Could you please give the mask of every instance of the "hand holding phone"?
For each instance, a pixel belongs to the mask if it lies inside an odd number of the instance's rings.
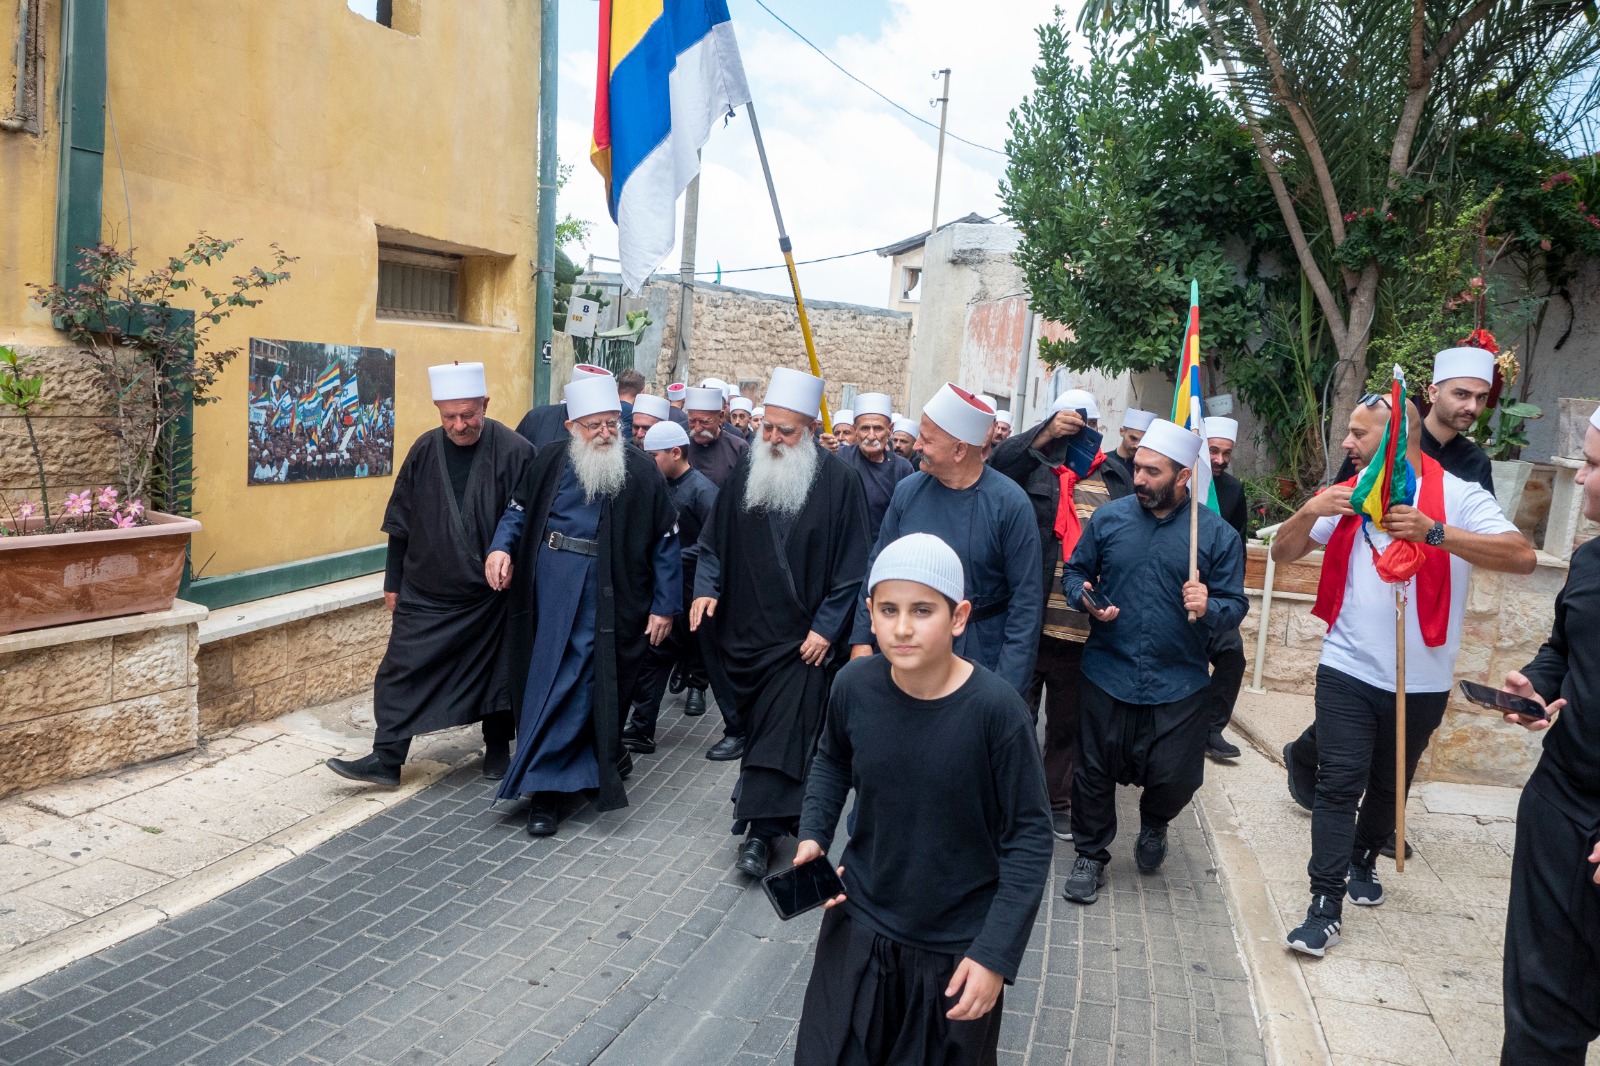
[[[1079,599],[1083,609],[1089,613],[1096,619],[1102,622],[1109,622],[1115,619],[1120,610],[1110,602],[1108,598],[1094,590],[1092,582],[1085,581],[1080,590]]]
[[[814,842],[802,842],[802,850],[809,843],[815,856],[796,863],[788,869],[771,874],[763,879],[762,886],[780,919],[786,921],[815,908],[828,905],[844,896],[844,887],[838,873]],[[796,860],[801,859],[805,852],[799,852]]]
[[[1496,690],[1468,680],[1463,680],[1458,683],[1463,696],[1473,704],[1538,721],[1548,721],[1549,714],[1545,705],[1535,699],[1503,690]]]

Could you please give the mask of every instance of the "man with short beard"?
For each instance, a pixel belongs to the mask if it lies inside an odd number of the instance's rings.
[[[1134,849],[1135,864],[1142,874],[1157,871],[1167,855],[1167,828],[1202,784],[1208,717],[1208,644],[1213,633],[1238,625],[1248,606],[1243,589],[1243,562],[1236,535],[1219,516],[1190,497],[1191,470],[1200,456],[1201,437],[1171,421],[1157,420],[1149,427],[1134,458],[1135,495],[1108,502],[1094,511],[1065,567],[1063,585],[1067,602],[1093,618],[1081,660],[1080,743],[1073,787],[1072,835],[1077,856],[1063,887],[1064,899],[1085,905],[1096,901],[1117,828],[1115,793],[1119,782],[1140,785],[1140,830]],[[1191,508],[1195,508],[1198,578],[1192,580],[1189,567]]]
[[[707,618],[715,619],[719,657],[746,732],[735,802],[734,834],[747,832],[736,867],[754,878],[766,875],[774,839],[797,831],[806,775],[821,726],[833,674],[844,659],[841,646],[867,567],[868,540],[865,502],[859,478],[813,440],[824,380],[787,368],[776,369],[766,394],[760,440],[725,484],[703,532],[690,625],[697,630]]]
[[[737,431],[738,435],[749,444],[754,440],[752,421],[753,402],[743,395],[734,395],[728,402],[728,428]]]
[[[866,393],[857,395],[853,423],[854,443],[840,448],[838,456],[861,477],[868,513],[870,534],[874,543],[898,483],[915,473],[910,463],[891,449],[890,444],[892,400],[886,393]]]
[[[1135,408],[1130,408],[1124,414],[1122,424],[1119,430],[1119,442],[1116,450],[1106,453],[1107,464],[1119,471],[1122,480],[1131,488],[1133,480],[1132,461],[1143,436],[1156,417],[1153,413]]]
[[[914,470],[920,467],[920,456],[915,450],[918,431],[917,423],[905,418],[892,420],[891,446],[896,454],[906,459],[912,464]]]
[[[1011,436],[1013,429],[1013,417],[1010,411],[997,409],[991,439],[991,448],[997,447]]]
[[[529,795],[528,834],[545,837],[557,832],[563,799],[594,790],[596,809],[606,812],[628,804],[622,781],[632,767],[618,737],[648,644],[659,644],[671,630],[672,616],[681,610],[681,561],[673,508],[664,479],[646,454],[620,439],[621,404],[613,378],[574,381],[565,388],[568,439],[544,448],[527,472],[500,521],[484,572],[490,587],[511,590],[506,640],[513,708],[518,718],[518,748],[496,798]]]
[[[686,389],[687,429],[691,440],[689,458],[691,466],[707,476],[720,490],[750,446],[736,433],[724,432],[724,415],[725,395],[721,387],[702,387]]]
[[[649,428],[660,422],[669,421],[672,409],[665,398],[647,394],[638,394],[633,401],[632,432],[632,440],[635,445],[642,447],[644,438]]]

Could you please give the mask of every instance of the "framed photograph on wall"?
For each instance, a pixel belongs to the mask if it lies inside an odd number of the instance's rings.
[[[251,486],[392,475],[394,463],[393,447],[395,352],[391,349],[311,342],[251,338],[250,343],[247,478]]]

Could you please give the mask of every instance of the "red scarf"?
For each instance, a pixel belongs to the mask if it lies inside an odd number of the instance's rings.
[[[1415,573],[1417,580],[1414,596],[1421,632],[1427,647],[1440,647],[1446,642],[1450,617],[1451,581],[1449,553],[1440,548],[1395,539],[1377,563],[1380,575],[1387,580],[1403,580]],[[1331,630],[1339,614],[1345,594],[1352,552],[1358,550],[1356,540],[1363,518],[1359,515],[1342,516],[1326,547],[1313,615],[1325,621]],[[1444,521],[1444,471],[1434,459],[1424,455],[1417,508],[1436,522]],[[1353,486],[1358,478],[1351,478],[1342,485]]]
[[[1070,559],[1073,550],[1081,537],[1082,525],[1077,513],[1074,498],[1075,487],[1081,478],[1067,464],[1051,468],[1059,480],[1060,487],[1057,512],[1054,525],[1055,535],[1061,540],[1063,561]],[[1088,473],[1092,475],[1107,458],[1101,450],[1091,462]]]

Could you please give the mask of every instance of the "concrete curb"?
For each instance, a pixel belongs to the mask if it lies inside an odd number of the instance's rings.
[[[481,759],[480,752],[472,752],[449,764],[425,759],[408,765],[404,782],[397,789],[355,795],[219,860],[135,898],[0,956],[0,993],[4,993],[117,944],[242,885],[408,799],[454,771]]]
[[[1252,849],[1239,833],[1230,801],[1208,774],[1197,803],[1201,824],[1218,862],[1218,874],[1237,933],[1239,946],[1250,980],[1268,1061],[1276,1066],[1326,1063],[1332,1060],[1314,1003],[1300,969],[1284,947],[1285,930],[1267,890],[1267,881]]]

